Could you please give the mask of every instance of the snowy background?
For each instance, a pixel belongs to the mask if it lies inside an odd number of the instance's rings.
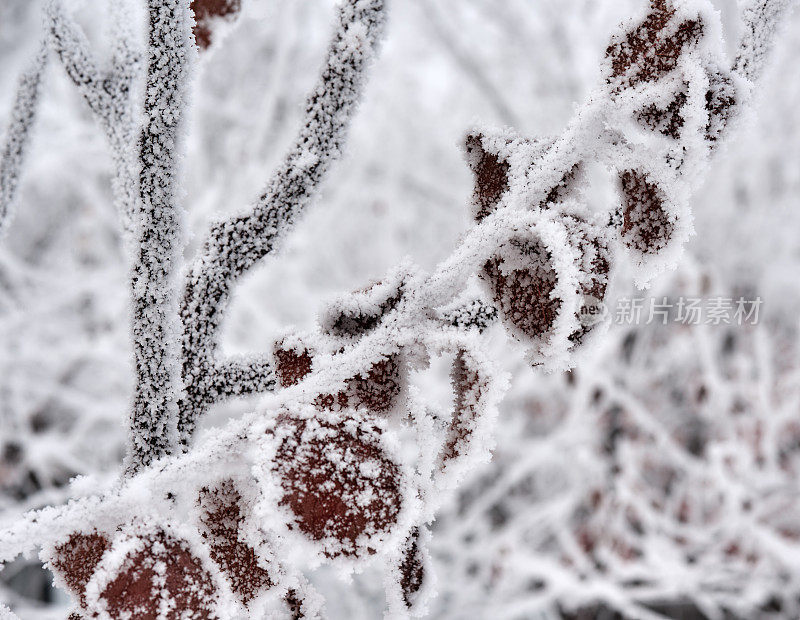
[[[569,373],[546,374],[530,367],[499,328],[490,337],[494,356],[514,379],[502,406],[493,463],[475,470],[434,523],[432,550],[440,591],[430,610],[433,618],[791,618],[800,615],[800,295],[800,85],[800,15],[795,15],[779,43],[752,112],[717,159],[693,202],[696,232],[677,271],[659,276],[648,291],[638,291],[624,273],[616,280],[609,307],[624,298],[762,298],[758,325],[683,325],[674,320],[612,325],[607,336]],[[445,257],[468,227],[473,178],[460,150],[466,130],[477,121],[514,127],[526,136],[557,134],[599,78],[599,64],[614,27],[644,3],[631,0],[395,0],[383,53],[374,68],[343,158],[281,255],[270,258],[238,288],[225,326],[224,347],[227,353],[264,352],[289,326],[310,327],[325,300],[379,277],[406,255],[428,270]],[[47,69],[42,112],[25,172],[16,217],[0,249],[0,516],[65,501],[69,479],[80,474],[114,477],[123,455],[131,381],[124,250],[110,192],[111,162],[102,134],[60,65]],[[213,215],[238,210],[257,194],[294,136],[306,92],[314,82],[330,31],[333,3],[327,0],[251,0],[234,29],[203,57],[193,97],[185,203],[190,230],[200,239]],[[34,0],[0,0],[0,119],[6,120],[18,74],[35,52],[41,36],[41,4]],[[0,598],[26,619],[64,618],[69,603],[35,560],[20,560],[0,573]],[[326,597],[329,618],[379,618],[383,607],[380,577],[367,572],[346,584],[331,569],[308,575]],[[91,40],[103,49],[103,2],[74,3]],[[212,426],[252,408],[253,402],[239,401],[216,408],[205,423]],[[737,40],[734,0],[717,0],[729,42]]]

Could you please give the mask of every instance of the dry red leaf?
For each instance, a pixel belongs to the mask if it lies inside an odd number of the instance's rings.
[[[657,131],[664,135],[676,140],[680,139],[680,134],[685,122],[682,113],[688,98],[686,91],[679,91],[665,108],[660,108],[655,104],[651,104],[642,109],[636,116],[637,120],[644,126],[653,131]]]
[[[608,278],[611,268],[611,256],[606,244],[597,233],[595,229],[580,217],[572,215],[564,216],[564,221],[568,224],[572,241],[577,247],[580,256],[586,258],[591,257],[587,265],[583,266],[584,273],[580,288],[584,306],[579,309],[577,316],[581,327],[570,335],[570,340],[579,345],[598,323],[582,320],[581,312],[592,309],[585,308],[585,304],[596,304],[604,301],[608,284]]]
[[[197,45],[202,50],[208,49],[212,42],[212,26],[214,19],[226,17],[230,18],[238,14],[241,8],[241,0],[192,0],[191,7],[195,16],[195,24],[193,31]]]
[[[669,218],[665,208],[666,198],[663,192],[654,182],[650,181],[645,173],[635,170],[625,170],[619,176],[624,200],[623,209],[623,221],[621,231],[622,238],[627,246],[646,254],[653,254],[663,249],[671,238],[675,226]]]
[[[419,528],[414,528],[406,541],[402,564],[400,564],[400,583],[403,599],[407,607],[412,607],[415,601],[415,597],[421,588],[424,582],[425,573],[424,568],[424,561],[419,542],[420,533]]]
[[[475,187],[473,197],[473,201],[476,207],[475,217],[476,221],[480,221],[494,211],[502,196],[509,188],[508,176],[510,167],[506,161],[501,160],[499,156],[485,150],[483,146],[483,135],[469,135],[466,139],[465,147],[468,155],[467,160],[472,170],[475,174]]]
[[[706,139],[713,143],[717,140],[727,125],[736,103],[736,98],[734,86],[730,77],[718,72],[710,72],[709,77],[709,88],[705,95],[706,107],[709,117],[705,132]]]
[[[348,380],[346,389],[336,394],[322,394],[316,398],[315,405],[321,410],[338,410],[350,407],[367,409],[374,412],[385,413],[393,408],[402,390],[402,383],[400,355],[394,354],[373,363],[365,373],[360,373]],[[313,357],[309,350],[301,346],[291,348],[282,343],[277,343],[274,350],[275,371],[281,386],[286,387],[297,384],[312,371]]]
[[[547,334],[552,328],[561,306],[561,299],[550,297],[557,281],[557,276],[552,266],[549,252],[537,242],[512,240],[513,249],[528,258],[532,267],[528,269],[503,269],[503,255],[495,255],[484,265],[483,276],[490,284],[495,304],[498,308],[504,321],[509,322],[528,337],[535,339]]]
[[[302,600],[296,590],[290,588],[285,598],[291,620],[302,620],[305,616],[302,610]]]
[[[239,539],[240,529],[244,521],[241,503],[242,499],[232,480],[227,480],[212,489],[202,488],[198,502],[201,509],[201,521],[204,527],[203,536],[209,543],[211,557],[220,568],[230,584],[232,590],[245,605],[262,592],[273,586],[268,571],[259,564],[254,549]]]
[[[105,603],[107,611],[112,618],[130,617],[139,620],[181,620],[185,618],[206,619],[216,618],[213,611],[216,589],[212,578],[199,561],[187,548],[186,543],[162,531],[157,531],[143,538],[145,546],[126,558],[121,569],[100,594],[100,598]]]
[[[103,555],[110,545],[108,539],[102,534],[94,532],[89,534],[77,533],[72,534],[66,542],[56,547],[50,562],[51,569],[61,576],[72,593],[79,598],[82,605],[86,605],[85,596],[85,589]]]
[[[474,421],[479,412],[477,405],[484,387],[481,382],[480,376],[475,369],[468,367],[465,358],[466,353],[460,349],[456,355],[451,372],[451,380],[454,391],[454,409],[442,454],[442,463],[445,464],[461,455],[458,448],[471,434]]]
[[[669,0],[652,0],[649,12],[643,21],[632,30],[613,41],[606,50],[606,56],[611,60],[612,79],[621,81],[621,87],[632,87],[644,82],[651,82],[659,79],[675,68],[681,55],[687,47],[699,41],[703,34],[704,27],[700,17],[679,22],[675,19],[676,11]]]
[[[346,394],[350,407],[362,407],[378,413],[385,413],[392,409],[402,389],[401,371],[399,358],[396,354],[385,358],[373,364],[365,376],[360,374],[349,380]]]
[[[313,361],[311,353],[308,349],[301,347],[292,348],[287,346],[284,342],[280,342],[275,345],[273,352],[275,360],[275,372],[279,382],[282,387],[289,387],[298,383],[312,371]]]
[[[396,523],[402,501],[400,471],[378,443],[379,430],[353,416],[323,418],[312,421],[283,416],[279,421],[285,432],[276,454],[273,465],[284,494],[279,504],[289,507],[294,515],[297,527],[312,539],[326,543],[325,554],[330,556],[358,554],[359,548],[356,542],[359,536],[385,532]]]
[[[578,162],[571,167],[563,176],[559,183],[549,191],[540,206],[544,208],[566,199],[574,190],[581,173],[582,163]]]
[[[404,283],[401,279],[394,287],[382,287],[382,282],[378,281],[365,289],[352,292],[349,296],[343,299],[336,312],[331,312],[321,320],[323,331],[340,338],[356,338],[364,335],[375,328],[388,313],[395,309],[402,298],[404,290]]]

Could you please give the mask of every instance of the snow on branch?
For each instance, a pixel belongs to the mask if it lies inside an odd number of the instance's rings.
[[[234,282],[260,260],[278,247],[280,240],[315,194],[331,164],[340,154],[349,124],[363,89],[365,71],[374,57],[385,23],[385,4],[383,0],[346,0],[339,10],[336,28],[320,78],[309,96],[301,129],[296,141],[251,212],[214,225],[199,256],[192,266],[182,301],[183,339],[183,377],[186,393],[181,405],[179,426],[182,443],[189,443],[197,419],[208,404],[225,395],[214,386],[220,384],[214,373],[218,333]],[[246,382],[235,388],[235,393],[245,393],[273,386],[267,374],[254,382]]]
[[[126,0],[112,3],[113,33],[113,46],[110,70],[101,72],[90,50],[88,41],[78,25],[64,10],[61,0],[49,0],[45,12],[49,33],[49,45],[58,57],[66,72],[83,97],[104,133],[111,149],[115,167],[114,194],[124,229],[128,232],[132,231],[136,197],[136,183],[131,145],[135,142],[135,127],[133,115],[133,86],[142,66],[141,55],[136,47],[129,25],[130,17],[128,13]]]
[[[751,81],[758,79],[763,72],[773,46],[784,22],[796,0],[747,0],[743,5],[741,12],[743,33],[739,45],[739,51],[734,64],[734,71]]]
[[[188,3],[181,0],[150,0],[147,5],[149,22],[147,61],[147,78],[144,95],[144,122],[138,146],[139,192],[134,224],[137,238],[131,283],[132,299],[132,325],[136,380],[131,425],[130,451],[127,464],[128,471],[133,472],[170,452],[177,442],[177,407],[180,349],[179,345],[178,304],[175,293],[183,243],[178,181],[182,163],[183,118],[188,96],[188,80],[196,53],[192,32],[192,18]]]
[[[30,65],[20,77],[10,119],[0,153],[0,238],[7,228],[19,184],[25,156],[30,139],[30,134],[38,112],[42,77],[47,61],[47,48],[43,45]]]

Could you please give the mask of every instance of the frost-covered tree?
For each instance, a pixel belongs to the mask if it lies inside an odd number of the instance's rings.
[[[180,204],[188,109],[197,50],[213,47],[220,21],[239,13],[239,3],[150,0],[145,7],[147,41],[141,61],[120,2],[109,70],[100,70],[85,37],[57,0],[46,5],[46,49],[57,56],[103,129],[115,163],[114,191],[129,257],[134,384],[127,455],[121,477],[104,485],[76,485],[71,503],[27,514],[0,536],[0,560],[40,547],[41,555],[75,599],[75,616],[230,617],[283,613],[301,617],[319,616],[324,602],[305,575],[320,564],[356,571],[369,564],[382,566],[390,615],[424,614],[435,588],[429,553],[430,528],[443,501],[477,463],[488,458],[504,378],[489,359],[485,334],[498,320],[537,366],[560,372],[578,363],[591,343],[603,341],[606,326],[587,320],[595,304],[604,301],[617,270],[628,264],[642,283],[675,263],[692,230],[690,198],[710,160],[745,109],[788,2],[757,2],[742,11],[743,35],[735,60],[726,59],[718,15],[705,1],[655,1],[611,38],[602,65],[602,79],[559,136],[527,140],[513,129],[475,128],[465,140],[465,155],[476,179],[471,212],[476,224],[430,275],[405,260],[375,282],[329,303],[311,331],[290,330],[260,356],[223,357],[219,335],[234,286],[264,257],[278,250],[340,153],[384,29],[386,8],[381,0],[347,0],[341,5],[320,77],[309,95],[298,136],[251,209],[214,223],[192,261],[184,268],[185,218]],[[3,205],[13,203],[47,52],[43,51],[21,81],[3,157]],[[197,424],[212,408],[232,397],[269,393],[253,411],[217,429],[197,434]],[[414,379],[438,359],[450,368],[453,406],[440,410],[430,405]],[[610,204],[594,205],[592,174],[599,164],[608,171],[617,196]],[[445,44],[491,100],[492,86],[455,45]],[[611,412],[609,424],[618,430],[623,414]],[[492,105],[511,117],[496,95]]]

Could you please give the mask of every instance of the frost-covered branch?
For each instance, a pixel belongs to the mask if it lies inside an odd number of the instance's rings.
[[[138,146],[139,198],[134,222],[137,238],[131,283],[132,299],[132,325],[136,379],[131,425],[131,443],[127,467],[132,473],[170,452],[177,442],[177,404],[179,389],[180,330],[178,325],[177,278],[183,246],[179,183],[183,148],[183,118],[188,96],[188,80],[196,53],[192,33],[192,19],[188,0],[150,0],[147,5],[149,22],[144,119]]]
[[[61,0],[50,0],[46,7],[46,15],[49,32],[49,44],[58,57],[71,80],[75,84],[97,120],[111,148],[115,171],[114,188],[115,197],[125,230],[131,234],[136,200],[136,184],[132,148],[135,138],[135,129],[133,113],[133,87],[141,66],[141,56],[136,48],[130,27],[127,0],[112,3],[113,39],[111,66],[107,72],[101,71],[91,52],[88,41],[78,25],[64,10]]]
[[[0,154],[0,239],[7,228],[20,180],[25,156],[30,139],[30,135],[38,112],[42,77],[47,63],[47,48],[43,45],[31,65],[20,77],[9,123],[4,137]]]
[[[763,72],[770,55],[771,50],[785,21],[797,0],[747,0],[741,9],[742,35],[740,39],[738,55],[735,60],[733,70],[751,81],[757,80]]]
[[[385,0],[345,0],[339,11],[336,28],[321,75],[308,100],[302,126],[296,142],[272,177],[266,189],[251,211],[214,225],[198,257],[192,266],[182,301],[183,339],[183,379],[186,392],[180,406],[179,430],[182,442],[188,445],[197,419],[204,411],[207,403],[214,402],[225,393],[218,390],[213,372],[218,345],[219,329],[234,283],[261,259],[274,250],[315,194],[331,164],[340,154],[349,124],[363,90],[364,72],[374,57],[385,23]],[[269,371],[263,366],[265,373],[255,385],[272,386]],[[251,386],[243,383],[232,393],[246,393]]]

